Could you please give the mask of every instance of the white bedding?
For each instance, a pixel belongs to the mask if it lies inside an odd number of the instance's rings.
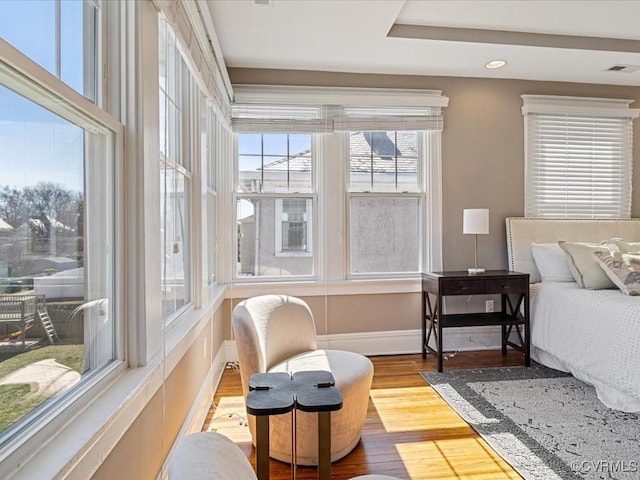
[[[601,401],[610,408],[631,412],[640,412],[640,298],[623,295],[619,290],[581,290],[575,282],[542,282],[531,285],[531,341],[533,358],[544,365],[571,373],[578,378],[594,385]]]

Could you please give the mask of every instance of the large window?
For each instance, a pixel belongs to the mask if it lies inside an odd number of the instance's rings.
[[[312,134],[298,134],[276,133],[272,134],[238,134],[237,235],[237,276],[310,276],[314,274],[314,261],[312,253],[313,221],[313,175]]]
[[[421,220],[422,215],[421,172],[422,159],[418,146],[419,133],[415,131],[358,131],[348,133],[349,139],[349,245],[350,275],[369,274],[412,273],[419,272],[422,250]]]
[[[237,277],[270,276],[286,279],[296,276],[337,279],[396,278],[413,278],[425,267],[438,268],[441,257],[440,230],[440,132],[444,126],[441,110],[449,100],[436,91],[389,91],[381,89],[344,89],[300,88],[289,91],[278,87],[237,86],[235,92],[238,103],[232,107],[232,123],[237,139],[236,199],[237,203]]]
[[[620,218],[629,217],[631,212],[632,137],[632,119],[638,116],[638,110],[628,109],[630,101],[610,99],[577,98],[524,95],[525,133],[526,137],[525,210],[527,216],[542,217],[585,217],[592,218],[605,217]]]
[[[175,35],[161,15],[159,21],[160,144],[161,220],[161,262],[163,309],[165,319],[170,320],[184,307],[192,302],[191,255],[192,240],[191,219],[191,192],[192,168],[198,136],[197,117],[196,113],[199,97],[196,85],[176,44]]]
[[[17,49],[0,39],[0,216],[0,419],[0,445],[23,440],[22,434],[37,432],[36,423],[41,415],[49,414],[88,385],[87,378],[95,379],[120,357],[121,319],[117,292],[119,237],[116,187],[121,125],[111,116],[77,93],[60,87],[56,76],[82,93],[93,67],[85,62],[96,57],[95,10],[92,2],[43,2],[0,2],[0,35],[16,45]],[[53,18],[66,24],[64,35],[46,22]],[[25,54],[47,69],[34,67]],[[26,68],[30,69],[30,76],[20,74]]]

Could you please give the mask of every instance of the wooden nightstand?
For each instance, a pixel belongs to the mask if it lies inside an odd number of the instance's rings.
[[[497,325],[502,326],[502,353],[506,355],[507,345],[524,353],[524,366],[530,367],[529,285],[529,274],[502,270],[493,270],[477,275],[471,275],[466,271],[429,272],[422,275],[423,300],[422,305],[422,358],[426,359],[427,351],[438,355],[438,371],[443,372],[443,329],[455,327]],[[446,314],[442,312],[443,297],[450,295],[488,295],[491,294],[501,294],[501,311],[490,312]],[[436,341],[436,348],[431,348],[428,343],[433,333]],[[508,339],[515,330],[519,344]],[[520,330],[519,325],[524,325],[524,337]]]

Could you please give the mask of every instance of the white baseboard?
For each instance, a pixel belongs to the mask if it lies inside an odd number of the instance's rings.
[[[319,348],[345,350],[368,355],[384,355],[421,353],[420,341],[421,333],[420,329],[390,331],[319,335],[317,341]],[[489,326],[487,327],[470,327],[446,329],[443,335],[444,351],[496,350],[501,348],[500,327]],[[223,345],[226,361],[233,362],[238,361],[236,346],[234,340],[226,340]]]

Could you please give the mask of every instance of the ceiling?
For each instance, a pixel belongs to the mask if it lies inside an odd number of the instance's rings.
[[[569,1],[523,0],[486,1],[426,0],[207,0],[218,43],[227,67],[238,67],[410,75],[510,78],[640,86],[640,0]],[[483,66],[492,59],[505,59],[506,66],[492,71]],[[629,66],[618,72],[606,71],[614,65]]]

